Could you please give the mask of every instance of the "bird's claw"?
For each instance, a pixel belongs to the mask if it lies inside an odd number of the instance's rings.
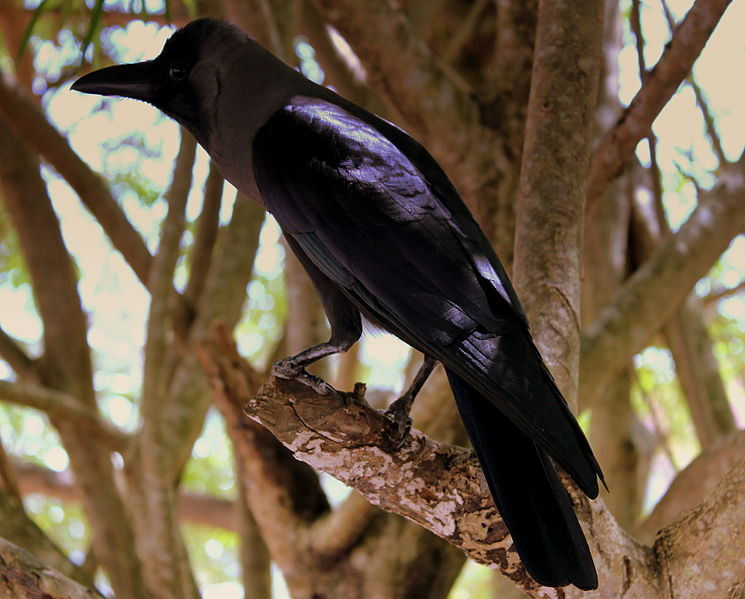
[[[340,396],[341,394],[331,385],[319,377],[308,372],[303,368],[283,360],[273,364],[271,372],[274,377],[290,380],[296,380],[301,383],[322,395],[333,395]]]
[[[396,449],[400,449],[407,439],[411,429],[412,421],[409,415],[409,411],[411,404],[410,399],[404,396],[397,399],[387,409],[384,414],[388,419],[392,421],[395,426],[395,437],[397,442]]]

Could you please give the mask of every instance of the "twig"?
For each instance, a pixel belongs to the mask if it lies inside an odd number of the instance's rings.
[[[490,0],[476,0],[470,7],[468,12],[448,44],[442,55],[442,59],[445,64],[452,64],[460,50],[473,34],[481,14],[487,6]]]
[[[733,287],[714,290],[702,298],[703,303],[707,305],[713,304],[719,301],[733,296],[745,291],[745,281],[743,281]]]
[[[600,197],[607,184],[618,176],[626,162],[631,156],[637,144],[647,133],[653,121],[687,75],[712,33],[731,0],[697,0],[675,33],[657,64],[645,80],[640,90],[614,126],[603,137],[595,149],[588,176],[588,193],[587,210],[591,210]]]
[[[708,104],[701,88],[697,83],[691,71],[685,81],[693,88],[697,104],[702,113],[704,120],[708,138],[712,146],[712,149],[717,157],[720,164],[725,164],[727,160],[721,144],[721,140],[717,131],[715,122],[709,109]],[[674,30],[674,19],[666,0],[660,0],[664,15],[672,36]]]

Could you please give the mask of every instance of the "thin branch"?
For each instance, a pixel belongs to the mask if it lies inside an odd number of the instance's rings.
[[[208,176],[205,185],[202,210],[199,217],[193,245],[191,249],[189,278],[184,293],[185,300],[191,307],[196,306],[202,294],[212,259],[213,249],[216,242],[219,226],[219,218],[223,192],[224,180],[215,164],[211,162]]]
[[[745,290],[745,280],[733,287],[714,290],[702,298],[703,303],[706,305],[710,305],[719,302],[719,301],[739,294]]]
[[[473,34],[482,13],[486,8],[490,0],[476,0],[472,4],[462,22],[450,40],[445,50],[442,55],[442,59],[445,64],[452,64],[456,58],[461,49]]]
[[[180,253],[180,244],[186,224],[185,210],[191,182],[197,142],[186,130],[182,129],[180,147],[174,165],[171,184],[166,195],[169,208],[163,224],[158,250],[149,273],[148,284],[151,300],[147,323],[141,407],[143,424],[139,440],[142,483],[146,509],[145,524],[139,523],[141,534],[148,534],[144,563],[148,585],[153,593],[156,589],[165,597],[178,598],[184,596],[193,579],[182,550],[183,540],[180,533],[175,504],[175,485],[170,475],[173,456],[164,440],[166,425],[163,415],[168,399],[168,389],[176,355],[170,334],[173,327],[173,276]]]
[[[238,497],[234,510],[238,524],[238,532],[240,540],[240,555],[241,574],[245,597],[252,599],[272,599],[271,555],[249,506],[246,494],[246,485],[238,483]],[[234,457],[236,458],[235,471],[237,481],[243,481],[243,469],[238,460],[238,455],[234,451]]]
[[[745,228],[745,154],[738,164],[728,166],[723,169],[716,188],[703,192],[696,209],[678,231],[655,250],[649,260],[628,279],[612,305],[606,307],[584,333],[582,343],[581,374],[582,393],[587,393],[589,398],[595,397],[656,331],[668,321],[698,279],[706,274],[735,236]]]
[[[152,258],[141,235],[136,231],[119,206],[101,176],[94,172],[73,150],[66,139],[47,119],[39,107],[19,90],[8,84],[4,77],[0,76],[0,120],[31,149],[46,160],[71,186],[105,231],[115,248],[120,252],[142,283],[146,284]]]
[[[12,337],[0,327],[0,355],[16,373],[18,377],[31,381],[38,382],[39,376],[35,360],[30,357],[21,346],[21,343]]]
[[[612,129],[605,134],[594,151],[588,177],[588,191],[587,210],[591,209],[599,199],[608,183],[617,177],[624,165],[631,156],[637,144],[648,132],[654,120],[685,78],[708,40],[731,0],[697,0],[676,31],[657,64],[645,80],[640,90]]]
[[[45,566],[29,553],[23,549],[5,540],[0,539],[0,596],[9,598],[28,599],[105,599],[96,589],[85,587],[71,580],[60,573]]]
[[[124,453],[130,442],[129,435],[107,422],[77,399],[66,393],[31,383],[0,380],[0,400],[6,401],[34,408],[42,411],[53,417],[60,417],[68,419],[77,423],[85,433],[110,450]]]
[[[703,116],[707,134],[713,150],[720,164],[725,164],[727,160],[722,147],[720,137],[717,131],[716,125],[703,92],[691,72],[686,79],[687,83],[692,87],[695,95],[697,104]],[[674,31],[674,19],[666,0],[661,0],[661,6],[671,34],[672,35]]]
[[[35,464],[19,460],[14,460],[12,467],[22,494],[41,493],[67,503],[80,502],[79,492],[74,483],[72,473],[68,471],[56,472]],[[181,490],[178,497],[179,518],[185,522],[233,531],[237,530],[234,504],[232,500],[210,495],[201,494]]]

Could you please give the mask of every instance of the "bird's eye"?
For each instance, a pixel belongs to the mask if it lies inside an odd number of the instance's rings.
[[[176,62],[171,64],[168,71],[169,77],[172,81],[180,81],[184,80],[187,76],[189,71],[188,66],[185,62]]]

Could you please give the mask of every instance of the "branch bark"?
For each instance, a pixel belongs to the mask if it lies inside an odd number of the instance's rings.
[[[574,497],[580,516],[588,525],[603,585],[602,592],[584,595],[576,589],[549,589],[539,586],[527,575],[511,545],[507,531],[490,499],[477,462],[471,451],[439,443],[414,429],[402,447],[397,448],[391,422],[364,402],[360,388],[341,397],[320,396],[298,382],[271,379],[254,394],[257,384],[253,370],[237,355],[231,342],[217,335],[204,349],[203,361],[210,372],[211,385],[217,401],[232,406],[231,426],[237,447],[245,446],[258,433],[253,424],[241,419],[236,407],[244,405],[247,414],[277,437],[297,458],[334,476],[357,490],[370,502],[424,527],[445,539],[477,561],[495,566],[533,597],[618,597],[624,589],[628,598],[650,598],[656,582],[655,567],[650,553],[624,534],[600,501],[590,503]],[[272,512],[270,521],[277,523],[277,511],[289,505],[271,492],[262,500]],[[262,530],[274,557],[278,538]],[[263,471],[252,472],[248,480],[254,482],[257,476],[274,476],[265,464]],[[239,454],[245,463],[256,462],[239,449]],[[259,523],[267,521],[255,510]]]
[[[737,164],[725,167],[721,172],[718,185],[710,191],[702,192],[698,206],[678,232],[657,249],[647,262],[629,278],[613,304],[605,308],[584,334],[582,342],[580,379],[583,393],[590,399],[596,397],[629,360],[657,330],[669,320],[695,282],[708,271],[735,236],[745,228],[745,204],[742,197],[745,192],[745,154]]]
[[[745,590],[745,562],[742,558],[742,549],[745,544],[745,528],[743,522],[745,511],[745,458],[741,458],[709,496],[681,518],[660,533],[654,547],[656,555],[661,565],[661,578],[663,594],[670,597],[682,597],[691,596],[703,599],[740,598]]]
[[[642,540],[652,542],[658,531],[674,522],[682,513],[691,509],[713,491],[717,485],[745,452],[745,431],[741,430],[717,440],[710,445],[674,478],[667,491],[644,521],[636,528],[635,533]]]
[[[584,220],[585,181],[600,68],[603,3],[591,0],[579,3],[545,0],[539,4],[538,20],[518,203],[515,247],[514,282],[532,324],[537,344],[569,403],[576,407],[580,325],[579,316],[581,255]]]
[[[84,587],[66,577],[58,572],[48,568],[26,551],[1,538],[0,540],[0,597],[19,599],[104,599],[104,597],[94,589]]]
[[[610,181],[616,178],[632,154],[637,144],[649,131],[654,120],[685,78],[704,47],[731,0],[697,0],[676,31],[657,64],[649,74],[641,88],[612,129],[607,132],[595,148],[589,171],[587,191],[587,211],[591,210]]]

